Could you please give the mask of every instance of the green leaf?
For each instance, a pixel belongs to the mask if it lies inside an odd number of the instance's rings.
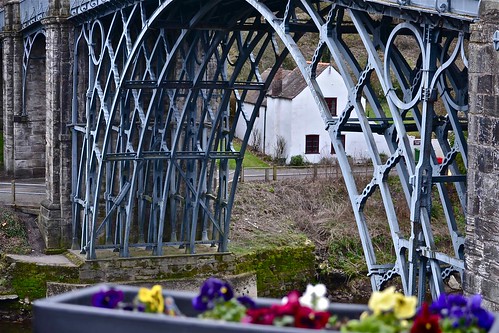
[[[286,326],[294,326],[294,317],[292,316],[282,316],[284,317],[279,317],[274,319],[273,324],[276,326],[281,326],[279,327]]]

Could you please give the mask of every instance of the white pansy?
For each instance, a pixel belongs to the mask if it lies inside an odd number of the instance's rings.
[[[327,291],[324,284],[318,284],[315,286],[309,284],[307,287],[306,292],[300,297],[299,301],[302,306],[306,306],[311,308],[316,311],[326,311],[329,306],[329,300],[325,296]]]

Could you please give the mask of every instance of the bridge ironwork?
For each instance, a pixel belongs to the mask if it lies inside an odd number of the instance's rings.
[[[162,255],[165,246],[185,247],[187,253],[195,253],[198,245],[207,243],[223,253],[229,250],[230,218],[243,158],[258,111],[275,76],[286,59],[293,59],[307,82],[332,140],[351,201],[373,289],[380,290],[397,276],[406,294],[417,294],[422,301],[428,288],[434,298],[443,291],[443,282],[450,274],[463,272],[463,241],[457,217],[465,213],[467,147],[466,142],[468,99],[466,48],[470,25],[477,17],[479,1],[418,0],[378,1],[346,0],[329,1],[307,0],[248,0],[82,1],[71,1],[70,19],[75,25],[72,122],[72,192],[73,244],[91,259],[97,258],[97,249],[114,249],[127,258],[134,247],[144,247],[156,255]],[[348,102],[338,116],[332,116],[316,79],[317,65],[324,60],[331,62],[341,74],[349,91]],[[354,177],[341,138],[342,134],[351,131],[363,133],[372,168],[372,177],[367,180]],[[447,253],[440,249],[435,240],[432,206],[442,206],[452,251]],[[380,237],[381,230],[372,230],[368,210],[382,208],[386,211],[387,238]],[[392,259],[377,252],[377,242],[389,238],[394,243]],[[240,149],[234,149],[236,122],[244,122],[247,128]],[[375,133],[383,135],[390,151],[389,157],[382,155],[374,138]],[[409,134],[421,137],[421,153],[416,160],[409,140]],[[371,207],[369,199],[376,195],[382,199],[383,207]],[[256,96],[256,104],[250,107],[244,103],[249,94]],[[307,52],[303,40],[315,42],[315,51]],[[25,52],[28,56],[32,32],[26,35]],[[234,177],[229,176],[229,160],[235,160]],[[397,199],[393,192],[402,189],[404,200]],[[31,18],[41,19],[46,11],[40,10]],[[436,152],[441,151],[445,158],[439,163]],[[403,216],[401,205],[410,212],[410,216]],[[268,76],[261,75],[268,68]]]
[[[33,24],[38,22],[42,20],[43,18],[47,17],[49,8],[49,0],[21,0],[19,4],[20,6],[20,11],[21,27],[26,28]]]
[[[0,9],[0,31],[2,31],[5,25],[5,11],[2,9]]]

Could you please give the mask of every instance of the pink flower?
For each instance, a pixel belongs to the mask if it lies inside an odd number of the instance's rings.
[[[295,327],[302,328],[322,329],[327,325],[330,315],[328,312],[320,311],[314,311],[308,307],[300,307],[297,311],[295,315]]]
[[[439,321],[440,317],[435,314],[431,314],[429,310],[428,303],[423,303],[421,311],[418,314],[415,319],[412,327],[410,333],[442,333],[439,325]]]
[[[275,318],[275,314],[273,313],[272,308],[260,308],[256,309],[247,309],[246,314],[246,315],[242,320],[242,322],[247,323],[266,325],[273,325],[273,322]]]
[[[274,312],[276,316],[286,316],[284,315],[294,316],[296,312],[301,306],[299,301],[300,295],[301,294],[297,291],[293,291],[289,293],[287,297],[283,298],[283,304],[279,305],[272,305],[271,308],[273,312]]]

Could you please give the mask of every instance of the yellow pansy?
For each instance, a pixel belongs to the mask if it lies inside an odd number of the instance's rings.
[[[362,312],[359,318],[361,320],[363,320],[367,318],[368,316],[369,318],[369,312],[365,311],[363,312]]]
[[[412,323],[409,321],[404,319],[400,321],[400,325],[402,329],[408,329],[410,328]]]
[[[406,319],[410,318],[414,316],[416,312],[417,298],[414,296],[405,296],[397,292],[396,303],[395,301],[394,312],[395,316],[399,319]]]
[[[380,313],[392,310],[395,306],[397,297],[395,291],[395,287],[392,286],[382,291],[377,291],[373,292],[370,299],[368,303],[368,307],[373,311],[374,315],[379,315]]]
[[[162,292],[162,287],[159,285],[154,285],[151,289],[143,288],[139,288],[138,299],[140,302],[145,304],[147,308],[147,312],[159,313],[163,313],[164,309],[164,300]]]

